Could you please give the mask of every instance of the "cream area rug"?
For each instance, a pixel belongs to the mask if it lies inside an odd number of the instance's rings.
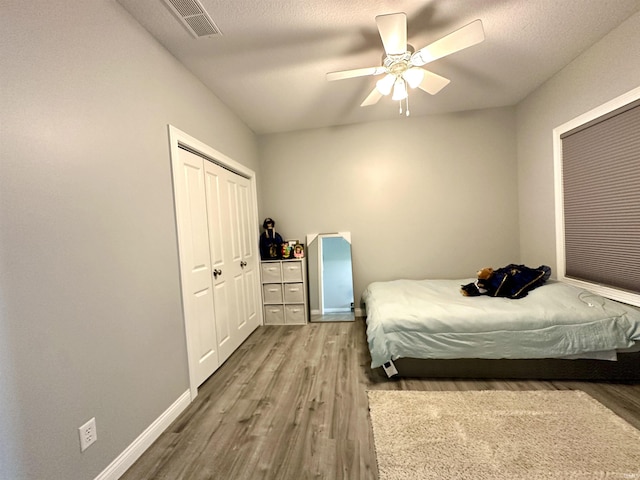
[[[369,403],[380,480],[449,479],[490,480],[640,479],[640,432],[587,394],[580,391],[476,391],[453,392],[391,391],[368,391]]]

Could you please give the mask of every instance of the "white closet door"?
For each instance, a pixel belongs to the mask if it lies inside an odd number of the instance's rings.
[[[227,191],[227,170],[203,159],[205,172],[206,196],[206,206],[209,229],[209,243],[212,261],[213,297],[215,312],[219,362],[223,363],[237,347],[233,330],[230,325],[229,318],[235,316],[235,294],[232,280],[232,259],[229,255],[230,247],[230,226],[232,222],[230,215],[229,202]]]
[[[203,383],[219,366],[217,337],[212,284],[212,278],[205,184],[205,172],[202,158],[187,151],[181,149],[177,165],[174,165],[174,178],[176,193],[176,203],[180,249],[181,274],[187,339],[189,347],[191,375],[198,386]]]
[[[191,334],[198,351],[204,350],[200,343],[207,341],[207,351],[217,356],[216,368],[231,355],[259,324],[258,308],[256,239],[249,237],[250,225],[254,222],[251,208],[251,193],[249,180],[181,148],[180,159],[188,159],[189,163],[201,165],[198,179],[204,192],[199,191],[198,197],[189,202],[190,215],[197,211],[200,224],[191,223],[190,239],[184,248],[208,249],[210,290],[206,290],[214,311],[210,313],[204,311],[191,322],[197,326]],[[201,384],[213,371],[204,371],[198,375]],[[212,341],[218,342],[213,347]]]
[[[181,282],[188,356],[191,394],[194,399],[198,388],[261,323],[262,313],[260,307],[260,280],[257,275],[259,260],[256,252],[258,240],[257,207],[255,196],[254,172],[186,134],[170,126],[172,169],[179,244]]]
[[[207,205],[210,246],[213,271],[222,272],[214,277],[214,299],[219,359],[220,363],[224,362],[240,345],[258,325],[256,290],[255,285],[247,285],[247,278],[255,282],[255,244],[257,240],[247,242],[245,230],[252,218],[245,202],[249,201],[249,180],[210,162],[205,162],[207,193]]]
[[[240,231],[241,238],[240,243],[241,254],[243,261],[243,286],[246,305],[246,321],[251,331],[258,327],[260,321],[259,312],[262,307],[261,294],[256,286],[261,284],[258,271],[260,262],[257,246],[258,240],[252,233],[255,229],[256,221],[253,214],[252,205],[254,204],[252,196],[250,183],[248,179],[241,178],[238,185],[238,192]]]
[[[227,190],[231,233],[229,237],[231,244],[229,259],[231,267],[235,304],[234,315],[229,316],[229,328],[234,331],[236,349],[258,325],[258,292],[256,288],[257,282],[257,263],[256,247],[257,239],[252,239],[249,235],[251,222],[253,222],[253,216],[249,207],[251,203],[250,186],[248,179],[227,171]]]

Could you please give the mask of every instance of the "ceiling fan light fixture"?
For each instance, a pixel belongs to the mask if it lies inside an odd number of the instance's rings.
[[[390,94],[395,82],[396,77],[392,74],[388,74],[381,79],[376,82],[376,88],[381,94],[386,96]]]
[[[397,101],[405,99],[409,96],[407,91],[405,79],[398,77],[395,82],[393,87],[393,91],[392,100]]]
[[[405,71],[402,76],[409,86],[410,88],[414,89],[419,86],[424,78],[424,70],[420,68],[416,67],[412,67]]]

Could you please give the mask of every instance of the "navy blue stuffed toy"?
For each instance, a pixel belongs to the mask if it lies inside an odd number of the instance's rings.
[[[281,245],[284,243],[282,238],[275,230],[275,221],[270,218],[266,218],[263,223],[263,227],[266,231],[261,234],[259,241],[259,246],[261,258],[263,260],[273,260],[280,259],[282,254]]]

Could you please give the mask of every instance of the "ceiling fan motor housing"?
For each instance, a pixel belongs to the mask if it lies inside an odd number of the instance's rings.
[[[402,75],[411,65],[410,64],[412,53],[411,51],[407,51],[402,54],[394,55],[390,54],[385,57],[383,64],[388,74],[389,73],[398,76]]]

